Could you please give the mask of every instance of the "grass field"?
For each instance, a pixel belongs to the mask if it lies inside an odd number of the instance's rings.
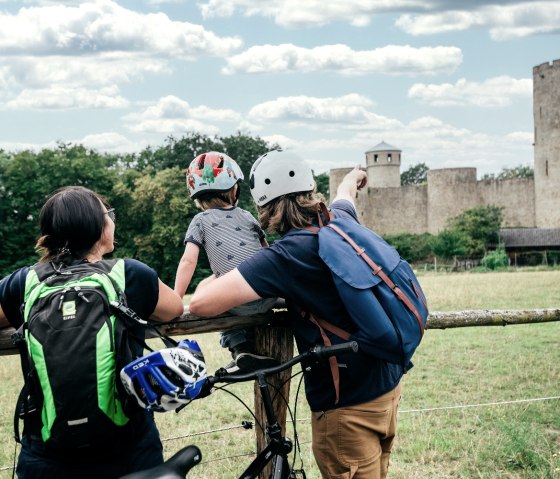
[[[546,399],[560,396],[560,322],[502,327],[480,327],[428,331],[414,358],[415,367],[404,377],[398,434],[392,457],[389,477],[395,479],[426,478],[560,479],[560,399]],[[191,479],[231,479],[237,477],[251,460],[254,449],[254,431],[241,428],[241,421],[253,419],[242,405],[227,393],[217,392],[206,399],[195,402],[179,413],[161,414],[157,416],[167,455],[190,443],[196,443],[203,451],[203,463],[192,471]],[[433,311],[475,309],[526,309],[560,307],[560,271],[534,271],[530,272],[427,274],[419,277]],[[13,407],[20,382],[18,357],[3,357],[0,363],[0,399],[5,406],[2,410],[0,426],[0,466],[9,467],[13,463],[14,443],[11,437]],[[304,397],[299,397],[297,429],[301,444],[301,456],[309,479],[320,478],[311,454],[309,416]],[[219,347],[216,333],[196,336],[203,348],[210,371],[228,362],[228,355]],[[229,388],[252,407],[252,384],[241,384]],[[0,471],[0,479],[11,478],[11,470]],[[291,388],[293,397],[299,381],[293,379]]]

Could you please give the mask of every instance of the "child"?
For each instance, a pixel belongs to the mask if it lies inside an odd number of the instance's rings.
[[[250,213],[236,206],[240,191],[240,183],[244,178],[241,169],[233,159],[220,152],[209,152],[197,156],[188,167],[186,174],[188,193],[202,211],[195,216],[189,226],[185,238],[185,250],[177,269],[174,289],[182,298],[188,287],[197,264],[200,247],[205,248],[214,277],[218,277],[237,267],[241,262],[263,247],[268,246],[264,233],[259,224]],[[224,368],[230,373],[247,372],[276,365],[277,361],[272,358],[256,355],[254,345],[254,332],[251,328],[233,330],[221,333],[220,344],[231,351],[234,360]],[[268,298],[251,302],[232,309],[230,312],[237,315],[247,315],[263,313],[271,309],[275,302],[276,298]]]

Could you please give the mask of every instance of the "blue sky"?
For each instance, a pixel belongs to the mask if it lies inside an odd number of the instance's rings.
[[[11,151],[55,146],[57,141],[79,143],[103,152],[135,152],[149,145],[159,147],[170,134],[178,138],[190,130],[224,137],[239,131],[278,143],[305,156],[317,173],[365,162],[364,152],[383,140],[402,150],[402,170],[423,161],[431,168],[476,166],[479,174],[500,172],[504,167],[533,164],[532,67],[560,58],[560,1],[353,0],[158,0],[65,2],[0,0],[0,148]]]

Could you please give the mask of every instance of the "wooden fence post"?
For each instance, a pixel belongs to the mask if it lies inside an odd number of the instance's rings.
[[[281,362],[285,362],[293,357],[293,336],[290,328],[279,326],[259,326],[255,328],[256,346],[257,353],[275,358]],[[277,416],[278,422],[281,425],[283,436],[286,431],[286,425],[287,405],[285,401],[289,400],[291,368],[275,376],[269,378],[268,382],[270,386],[273,408]],[[254,390],[255,394],[254,404],[255,414],[259,423],[264,427],[266,423],[266,417],[264,409],[260,399],[260,391],[257,382],[255,382]],[[265,434],[256,424],[256,438],[257,454],[265,448],[267,444]],[[271,464],[265,469],[261,475],[261,479],[268,478],[271,471]]]

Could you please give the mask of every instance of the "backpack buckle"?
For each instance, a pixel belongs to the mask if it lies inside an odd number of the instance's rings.
[[[11,339],[14,346],[19,346],[20,344],[25,342],[25,338],[24,334],[20,331],[21,328],[15,332],[11,335]]]

